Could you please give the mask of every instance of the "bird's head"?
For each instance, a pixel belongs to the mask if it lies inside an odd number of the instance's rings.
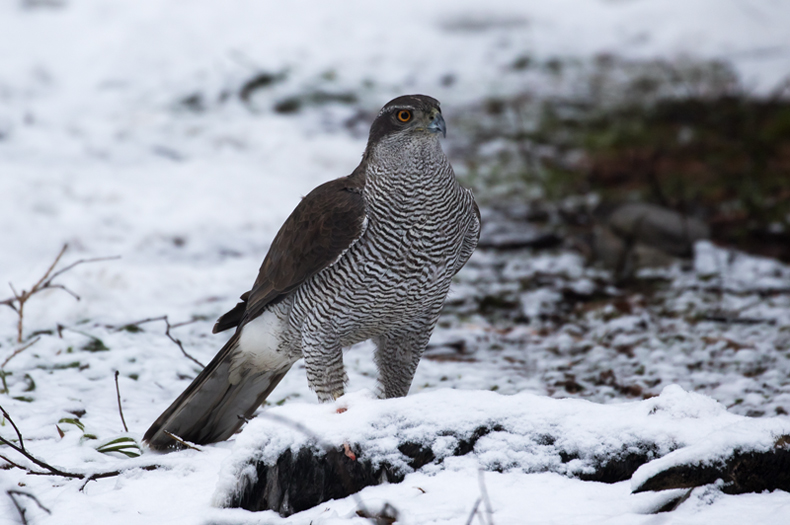
[[[438,133],[446,137],[446,125],[441,113],[439,101],[431,97],[423,95],[406,95],[394,99],[386,104],[381,110],[371,126],[368,142],[368,151],[383,142],[414,143],[429,142],[438,144]]]

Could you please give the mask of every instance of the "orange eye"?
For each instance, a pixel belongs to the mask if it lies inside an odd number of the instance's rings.
[[[398,120],[405,123],[411,120],[412,116],[411,112],[407,110],[402,110],[397,113],[397,116]]]

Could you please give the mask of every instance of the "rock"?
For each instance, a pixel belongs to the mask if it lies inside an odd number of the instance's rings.
[[[544,227],[534,224],[530,219],[535,218],[537,211],[526,207],[522,209],[494,209],[488,208],[481,210],[482,216],[482,229],[478,248],[486,248],[504,251],[527,248],[540,249],[548,249],[560,246],[563,240],[560,236]]]
[[[696,241],[709,238],[710,234],[709,229],[702,221],[653,204],[635,202],[620,205],[607,212],[599,213],[600,217],[594,231],[594,249],[596,257],[605,266],[614,270],[621,277],[628,277],[641,268],[663,266],[670,264],[678,258],[686,258],[692,255],[693,246]]]

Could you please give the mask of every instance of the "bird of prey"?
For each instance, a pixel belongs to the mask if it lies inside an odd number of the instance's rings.
[[[439,142],[439,135],[446,136],[446,126],[437,99],[422,95],[406,95],[387,102],[373,122],[361,162],[351,174],[320,185],[303,198],[275,236],[251,290],[241,295],[241,302],[217,320],[213,333],[235,328],[234,334],[209,364],[146,432],[144,439],[153,450],[179,447],[171,434],[191,443],[205,444],[228,439],[248,420],[298,359],[303,357],[309,386],[322,402],[334,400],[344,393],[343,349],[366,340],[374,340],[381,398],[406,396],[449,289],[452,277],[463,267],[477,245],[481,226],[479,210],[470,191],[460,186]]]

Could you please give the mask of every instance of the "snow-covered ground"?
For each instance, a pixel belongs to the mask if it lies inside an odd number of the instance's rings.
[[[354,515],[353,498],[283,520],[270,512],[255,514],[210,506],[235,441],[192,451],[125,459],[96,452],[95,444],[123,435],[112,378],[116,369],[129,435],[137,439],[198,371],[166,336],[162,320],[141,325],[142,332],[116,329],[131,322],[167,314],[171,323],[197,320],[172,332],[195,358],[206,363],[225,340],[209,334],[212,323],[250,286],[273,234],[301,197],[319,183],[351,172],[366,142],[347,121],[364,118],[394,96],[414,91],[437,96],[448,116],[483,97],[526,89],[549,93],[552,82],[526,79],[509,67],[517,58],[588,57],[607,52],[635,58],[694,56],[730,60],[748,87],[767,92],[790,71],[790,3],[708,0],[674,3],[656,0],[519,2],[458,0],[437,2],[208,2],[17,0],[0,3],[0,280],[28,289],[45,271],[63,244],[69,243],[63,265],[84,258],[119,255],[121,259],[80,265],[57,280],[81,296],[79,303],[61,289],[35,295],[25,307],[24,339],[41,330],[39,341],[6,363],[0,403],[20,427],[29,451],[56,466],[80,472],[113,470],[134,464],[161,464],[159,471],[134,470],[90,484],[46,476],[27,476],[18,469],[0,469],[0,523],[19,523],[19,515],[4,491],[14,488],[34,494],[51,514],[21,496],[30,523],[334,523]],[[681,313],[704,309],[706,299],[693,291],[711,280],[711,261],[723,253],[703,244],[696,273],[669,273],[677,319],[671,327],[636,304],[628,316],[594,316],[554,334],[532,325],[501,334],[481,320],[444,326],[436,335],[434,357],[421,363],[412,393],[445,387],[550,394],[549,384],[570,395],[567,372],[591,392],[579,368],[609,360],[618,383],[603,381],[590,397],[597,402],[622,402],[623,375],[638,375],[627,352],[644,359],[642,392],[657,395],[669,382],[700,391],[746,415],[750,409],[772,416],[788,408],[788,296],[724,296],[716,306],[774,323],[761,325],[687,324]],[[643,515],[647,495],[631,496],[629,482],[607,485],[517,470],[486,475],[495,522],[640,523],[790,523],[787,493],[729,496],[703,490],[671,516]],[[410,474],[403,483],[369,488],[360,495],[370,508],[385,500],[399,509],[403,523],[463,523],[479,493],[477,467],[469,464],[450,471]],[[505,264],[514,281],[539,272],[556,272],[569,283],[587,277],[578,260],[565,253]],[[309,413],[315,400],[297,366],[269,399],[282,412]],[[727,271],[749,286],[788,286],[788,269],[771,261],[744,257],[744,265]],[[362,345],[346,354],[351,392],[375,388],[370,346]],[[485,261],[497,256],[480,252],[460,279],[455,298],[474,297],[486,281]],[[15,312],[0,308],[0,363],[17,350]],[[480,342],[469,346],[471,358],[439,358],[443,343],[457,342],[459,332]],[[551,291],[537,289],[521,296],[527,315],[557,302]],[[271,84],[238,95],[256,77]],[[10,440],[16,433],[3,419],[0,434]],[[58,421],[78,416],[89,438],[75,425]],[[0,453],[27,464],[5,446]],[[677,348],[665,334],[678,332]]]

